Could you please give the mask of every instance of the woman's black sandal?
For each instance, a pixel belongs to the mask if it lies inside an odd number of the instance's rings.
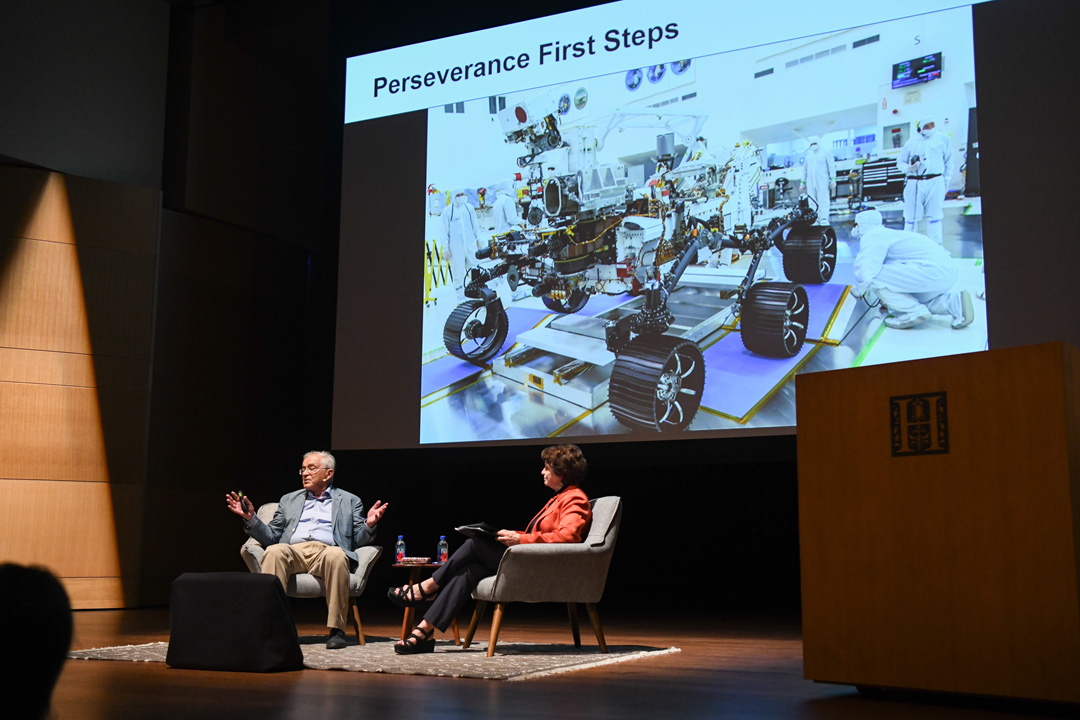
[[[423,603],[432,601],[438,592],[425,593],[422,588],[422,583],[418,583],[414,585],[409,585],[402,587],[393,587],[388,589],[387,594],[390,601],[396,605],[403,608],[417,607]],[[419,592],[420,598],[415,597],[417,591]],[[416,587],[416,591],[412,590]]]
[[[394,649],[395,653],[405,655],[411,654],[434,653],[435,641],[433,637],[434,632],[434,628],[429,629],[426,633],[418,627],[401,643],[395,644]]]

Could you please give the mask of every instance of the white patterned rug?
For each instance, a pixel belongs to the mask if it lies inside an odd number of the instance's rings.
[[[448,640],[437,643],[435,653],[406,656],[394,654],[394,639],[382,637],[369,638],[366,645],[351,644],[342,650],[326,650],[325,638],[300,637],[305,668],[328,670],[473,678],[496,680],[526,680],[595,667],[679,652],[677,647],[661,648],[642,646],[608,646],[609,653],[601,653],[596,646],[576,648],[572,645],[516,643],[499,643],[494,657],[486,658],[486,642],[474,643],[465,651]],[[165,641],[145,644],[99,648],[69,652],[69,659],[112,660],[142,662],[165,662],[168,646]]]

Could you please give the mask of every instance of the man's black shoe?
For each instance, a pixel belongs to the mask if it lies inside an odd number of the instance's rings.
[[[336,628],[331,628],[326,646],[327,649],[341,649],[347,646],[346,636],[344,630]]]

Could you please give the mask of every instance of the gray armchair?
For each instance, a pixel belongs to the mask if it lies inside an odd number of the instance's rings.
[[[585,603],[601,651],[606,653],[607,649],[596,606],[602,596],[621,519],[622,507],[620,497],[610,496],[591,500],[593,509],[591,522],[586,536],[582,543],[532,544],[512,546],[503,554],[497,574],[482,580],[471,596],[478,601],[462,647],[468,648],[489,601],[496,603],[487,652],[488,657],[493,656],[506,604],[510,602],[561,602],[567,604],[575,646],[581,646],[576,603]]]
[[[372,568],[382,552],[382,547],[366,546],[355,550],[360,563],[350,576],[350,595],[358,642],[363,645],[365,641],[358,609],[355,600],[364,591]],[[286,591],[287,596],[306,598],[325,597],[326,593],[324,580],[307,573],[301,573],[290,577]],[[253,538],[249,538],[241,548],[241,556],[251,573],[260,573],[264,547]],[[264,523],[269,523],[277,509],[279,503],[273,502],[264,504],[258,508],[257,515]]]

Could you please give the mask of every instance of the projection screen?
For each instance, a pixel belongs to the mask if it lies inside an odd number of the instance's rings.
[[[625,1],[352,58],[347,61],[333,445],[342,449],[458,444],[704,437],[792,432],[796,423],[795,374],[987,349],[987,315],[977,155],[974,44],[970,3],[923,0],[896,9],[864,3],[799,3],[786,0],[737,8],[699,0],[660,8],[654,2]],[[920,234],[855,237],[854,218],[873,209],[887,229]]]

